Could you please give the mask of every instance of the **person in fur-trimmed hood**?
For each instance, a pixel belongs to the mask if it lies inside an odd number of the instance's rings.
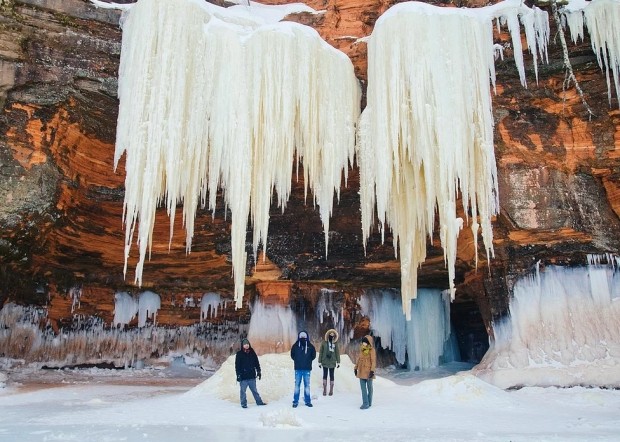
[[[355,376],[360,379],[360,385],[362,393],[362,397],[363,403],[360,409],[367,409],[372,405],[373,389],[373,380],[375,376],[376,362],[376,352],[374,346],[374,340],[372,336],[366,335],[362,340],[360,351],[357,361],[354,367]]]
[[[307,407],[312,407],[310,391],[310,375],[312,368],[312,362],[316,357],[316,349],[310,341],[306,331],[300,331],[298,335],[298,339],[293,345],[291,349],[291,357],[294,361],[295,379],[295,385],[292,408],[297,408],[300,394],[301,381],[303,380],[304,384],[304,400]]]
[[[339,336],[338,332],[334,329],[330,329],[325,333],[323,341],[320,348],[318,361],[319,365],[319,368],[323,367],[323,396],[327,395],[327,377],[329,372],[330,383],[329,396],[333,395],[335,368],[339,368],[340,362],[340,355],[337,343]]]

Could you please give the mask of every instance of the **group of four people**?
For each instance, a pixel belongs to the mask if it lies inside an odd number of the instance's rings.
[[[295,380],[292,408],[298,407],[302,380],[304,385],[304,401],[306,406],[312,407],[310,391],[310,373],[312,369],[312,362],[316,357],[316,349],[310,341],[306,331],[300,331],[296,342],[292,345],[290,355],[294,362]],[[256,378],[261,379],[261,368],[257,355],[247,339],[242,339],[242,349],[236,353],[235,366],[237,380],[240,384],[240,400],[242,408],[247,408],[246,390],[249,387],[257,405],[266,405],[256,388]],[[354,374],[359,379],[362,393],[362,404],[361,409],[367,409],[372,405],[373,391],[373,380],[375,376],[376,362],[376,356],[373,337],[367,334],[362,340],[360,352],[354,367]],[[323,370],[323,395],[333,395],[335,375],[335,370],[340,364],[340,355],[337,343],[339,335],[335,329],[331,329],[326,332],[320,348],[318,364]],[[327,390],[327,383],[329,375],[329,394]]]

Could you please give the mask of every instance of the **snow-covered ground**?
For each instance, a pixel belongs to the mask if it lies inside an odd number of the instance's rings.
[[[257,386],[268,406],[256,407],[249,394],[249,409],[241,409],[238,400],[238,388],[234,378],[234,357],[225,362],[216,373],[186,366],[178,361],[166,367],[137,370],[9,370],[5,388],[0,389],[0,441],[244,441],[267,440],[272,441],[423,441],[617,441],[620,435],[620,391],[595,388],[525,388],[506,392],[471,375],[466,365],[454,363],[434,371],[412,373],[395,370],[381,370],[375,385],[373,407],[360,411],[361,400],[358,383],[352,372],[352,363],[346,356],[336,373],[335,396],[322,397],[318,366],[312,373],[313,408],[292,408],[293,370],[288,354],[269,354],[260,357],[264,375]]]

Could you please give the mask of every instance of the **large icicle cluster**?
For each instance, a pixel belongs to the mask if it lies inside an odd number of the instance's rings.
[[[596,55],[599,66],[605,69],[608,91],[608,98],[611,106],[612,99],[610,71],[612,76],[619,108],[620,106],[620,0],[595,0],[591,1],[579,0],[573,0],[563,9],[563,13],[570,30],[572,40],[576,43],[580,39],[584,39],[584,23],[588,30],[590,37],[592,48]]]
[[[172,235],[177,204],[182,203],[188,253],[191,248],[196,211],[199,204],[215,211],[218,188],[223,190],[226,205],[232,215],[231,237],[235,298],[239,307],[243,298],[246,262],[246,226],[251,215],[255,257],[260,243],[266,248],[270,205],[275,189],[280,208],[284,209],[290,193],[294,161],[303,162],[306,191],[310,188],[319,207],[325,232],[326,249],[334,196],[339,193],[343,172],[345,177],[354,154],[355,126],[359,116],[360,88],[349,59],[323,41],[313,29],[294,23],[275,23],[286,13],[262,6],[222,8],[195,0],[140,0],[124,17],[119,83],[120,102],[115,159],[115,165],[126,151],[125,212],[125,273],[136,226],[139,258],[134,279],[141,284],[144,261],[151,245],[156,209],[161,202],[167,207]]]
[[[617,268],[618,256],[589,256],[589,265],[585,268],[567,268],[551,266],[517,282],[514,287],[514,296],[510,304],[510,316],[493,326],[494,339],[489,350],[475,370],[478,376],[502,388],[508,388],[516,385],[527,386],[570,386],[579,385],[602,386],[620,386],[620,273]]]
[[[493,20],[508,26],[515,50],[515,58],[524,86],[525,79],[518,21],[525,27],[526,40],[536,65],[538,56],[545,58],[549,32],[547,13],[535,8],[530,10],[517,0],[510,0],[493,6],[477,9],[442,8],[415,2],[397,4],[380,17],[368,42],[368,104],[361,117],[358,139],[358,160],[360,168],[362,227],[366,239],[374,223],[375,205],[382,234],[387,223],[392,228],[396,253],[400,253],[402,306],[408,320],[417,288],[417,270],[426,257],[426,240],[433,235],[436,211],[439,217],[439,234],[449,274],[451,295],[454,296],[454,272],[457,238],[464,221],[456,215],[457,197],[461,196],[465,214],[470,213],[476,248],[478,231],[481,226],[487,257],[493,253],[491,219],[499,211],[490,88],[495,82],[493,35]]]

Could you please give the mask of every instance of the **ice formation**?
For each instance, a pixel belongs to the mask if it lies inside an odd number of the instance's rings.
[[[594,0],[590,1],[578,0],[573,0],[561,10],[570,30],[572,40],[576,43],[580,38],[584,40],[584,24],[590,36],[592,48],[596,55],[599,66],[605,69],[607,83],[609,104],[612,104],[612,94],[610,70],[614,85],[619,108],[620,106],[620,0]]]
[[[500,25],[506,24],[512,37],[516,61],[522,84],[526,84],[521,47],[519,21],[524,26],[527,44],[536,64],[539,56],[545,60],[549,29],[547,13],[537,8],[529,9],[517,0],[510,0],[491,6],[477,9],[437,7],[417,2],[401,3],[391,8],[377,20],[374,30],[368,41],[368,81],[367,106],[362,115],[358,135],[358,156],[363,234],[366,241],[374,224],[375,208],[382,235],[388,223],[393,232],[395,252],[400,255],[402,306],[409,320],[412,299],[416,297],[417,269],[426,258],[426,240],[433,235],[436,210],[439,217],[439,235],[449,273],[450,292],[453,298],[457,238],[464,221],[456,215],[459,193],[462,200],[464,214],[470,213],[475,249],[480,226],[488,259],[493,254],[491,218],[498,213],[497,176],[493,142],[493,125],[490,87],[495,84],[493,31],[493,19]]]
[[[116,327],[128,324],[135,317],[138,312],[138,303],[135,298],[128,293],[124,292],[119,292],[114,295],[115,303],[113,325]]]
[[[251,317],[248,332],[248,338],[258,354],[286,352],[289,351],[292,345],[296,341],[298,332],[296,319],[294,314],[290,307],[279,305],[265,305],[258,297],[253,304],[251,310]]]
[[[80,299],[82,294],[82,290],[81,287],[75,286],[71,288],[70,288],[68,292],[68,294],[71,298],[72,302],[71,307],[71,313],[75,313],[74,312],[76,308],[80,308]]]
[[[407,363],[410,370],[418,369],[423,370],[436,367],[443,363],[451,362],[459,359],[458,351],[452,343],[450,316],[450,296],[448,292],[435,289],[418,289],[418,297],[412,301],[412,316],[411,321],[407,321],[403,313],[398,290],[391,290],[370,290],[360,298],[361,313],[369,317],[371,330],[374,336],[381,338],[381,346],[394,352],[397,361],[401,364]]]
[[[254,257],[260,244],[266,249],[270,204],[275,190],[279,207],[284,209],[290,193],[294,161],[302,162],[306,192],[311,188],[314,203],[319,206],[327,243],[334,193],[338,196],[343,173],[346,181],[349,163],[353,161],[356,123],[359,117],[360,87],[348,58],[322,40],[312,28],[291,22],[274,23],[293,7],[239,6],[224,8],[196,0],[140,0],[125,13],[118,90],[120,102],[115,157],[115,166],[126,151],[126,171],[124,213],[125,235],[125,273],[136,226],[139,255],[134,280],[141,285],[144,261],[150,249],[157,205],[165,203],[170,221],[170,239],[173,231],[177,204],[182,203],[187,253],[191,250],[195,216],[198,204],[215,212],[218,189],[223,190],[225,204],[232,214],[231,238],[235,300],[239,308],[243,298],[246,263],[246,229],[249,216],[252,224]]]
[[[342,338],[343,337],[344,325],[344,308],[343,303],[335,299],[339,292],[332,290],[323,288],[319,293],[315,311],[318,322],[321,324],[330,320],[333,324],[333,328],[337,330]]]
[[[493,326],[494,337],[489,350],[475,370],[480,377],[502,388],[518,385],[559,386],[587,385],[592,386],[620,386],[620,274],[617,267],[619,257],[611,255],[590,255],[588,267],[572,268],[552,266],[520,280],[514,285],[514,296],[510,304],[510,316]]]
[[[57,333],[48,325],[42,329],[41,325],[47,323],[47,309],[6,303],[0,310],[0,353],[9,358],[21,359],[27,363],[40,363],[49,366],[62,366],[82,364],[113,363],[118,367],[133,367],[136,361],[153,364],[161,358],[163,362],[177,356],[192,356],[203,364],[218,365],[230,354],[230,349],[238,345],[238,337],[247,332],[247,326],[234,321],[221,321],[217,324],[207,323],[175,328],[159,327],[151,324],[138,328],[125,329],[106,326],[102,319],[74,317],[74,322],[71,327],[62,329]],[[125,316],[119,324],[128,323],[137,313],[137,301],[126,293],[122,292],[116,298],[115,321],[121,320],[116,315]],[[123,300],[119,305],[119,299]]]
[[[216,318],[218,313],[219,308],[221,303],[221,296],[217,293],[210,292],[206,293],[202,296],[200,305],[201,307],[201,314],[200,318],[201,322],[207,318]]]
[[[159,295],[150,291],[146,291],[141,293],[138,300],[138,327],[143,327],[146,325],[146,321],[150,318],[153,324],[157,323],[156,322],[157,312],[161,306],[161,299]]]

